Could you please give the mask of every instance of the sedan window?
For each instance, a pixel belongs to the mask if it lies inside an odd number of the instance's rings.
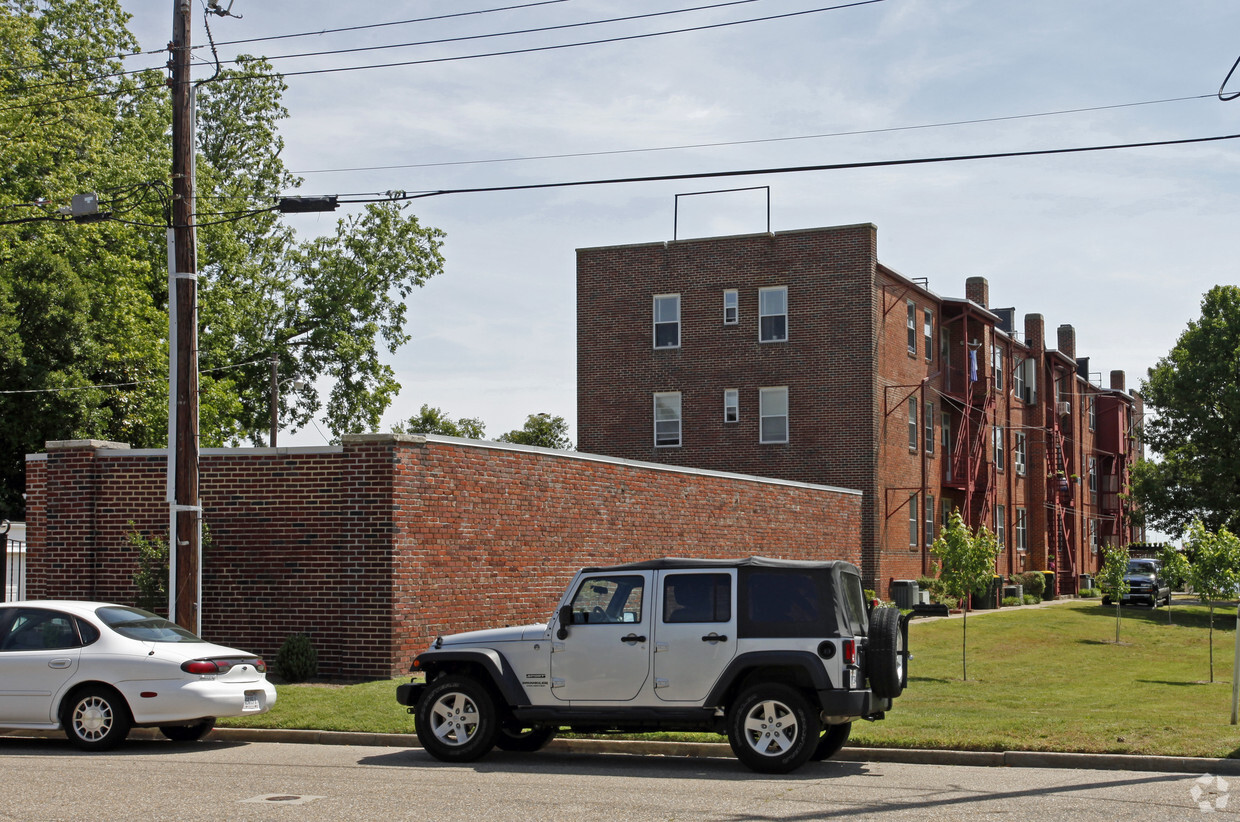
[[[118,606],[108,606],[97,609],[95,613],[108,627],[127,638],[150,642],[204,642],[191,632],[162,617],[140,609]]]
[[[8,652],[42,650],[57,650],[77,647],[81,644],[71,616],[62,613],[37,609],[19,609],[9,623],[0,640],[0,652]]]

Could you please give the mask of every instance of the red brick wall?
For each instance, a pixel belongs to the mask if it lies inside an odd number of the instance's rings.
[[[860,495],[819,487],[641,465],[515,446],[377,435],[346,438],[343,448],[211,450],[202,454],[201,490],[210,537],[203,558],[203,636],[273,657],[283,639],[297,630],[310,632],[320,655],[320,674],[349,680],[400,674],[437,633],[542,621],[547,617],[570,574],[582,565],[631,561],[664,555],[844,559],[860,563]],[[136,553],[127,540],[131,522],[143,534],[163,536],[167,531],[163,452],[100,449],[98,443],[66,443],[28,459],[28,579],[31,598],[69,597],[133,602]]]

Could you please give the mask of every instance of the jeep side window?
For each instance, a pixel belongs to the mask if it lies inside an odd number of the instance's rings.
[[[663,598],[663,622],[668,623],[695,623],[728,622],[731,618],[731,577],[727,574],[672,574],[664,577]]]
[[[615,576],[589,577],[583,580],[572,601],[573,625],[613,623],[636,623],[641,621],[643,577],[639,576],[619,575]]]

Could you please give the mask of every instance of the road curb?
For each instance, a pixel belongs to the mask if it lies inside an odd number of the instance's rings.
[[[1240,759],[1023,751],[969,751],[918,749],[846,747],[832,757],[832,761],[937,765],[1066,769],[1121,770],[1145,772],[1240,775]],[[421,748],[416,735],[285,729],[260,729],[216,727],[207,739],[223,742],[307,744]],[[543,749],[548,752],[642,756],[717,758],[734,758],[729,744],[660,741],[558,738]],[[60,731],[2,731],[0,737],[64,739]],[[131,731],[130,738],[146,740],[163,740],[162,735],[154,728],[138,728]]]
[[[968,751],[919,749],[845,747],[833,757],[833,761],[996,767],[1114,770],[1178,773],[1200,773],[1240,775],[1240,759],[1023,751]],[[549,752],[715,758],[735,758],[728,744],[656,741],[558,738],[543,749]],[[212,733],[211,739],[251,742],[287,742],[421,748],[415,734],[377,734],[317,731],[216,728]]]

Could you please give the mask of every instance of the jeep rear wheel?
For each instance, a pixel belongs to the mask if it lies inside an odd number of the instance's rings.
[[[801,691],[783,683],[767,683],[753,686],[742,692],[729,711],[727,720],[729,742],[738,759],[753,770],[764,773],[788,773],[803,765],[814,753],[821,730],[817,711]]]
[[[415,717],[416,733],[424,748],[433,756],[443,761],[456,762],[474,761],[492,750],[499,728],[498,713],[490,693],[486,687],[471,677],[450,675],[439,678],[429,685],[418,704]]]
[[[890,699],[897,697],[902,693],[905,681],[904,676],[905,652],[900,622],[900,611],[895,608],[877,608],[871,612],[870,619],[869,641],[866,656],[871,690],[876,697]]]
[[[557,734],[558,728],[551,726],[542,726],[522,727],[517,725],[501,726],[495,740],[495,745],[502,750],[512,752],[535,752],[547,745]]]
[[[846,722],[840,724],[828,726],[818,741],[814,752],[810,758],[815,761],[822,761],[830,758],[840,751],[849,738],[852,722]]]

